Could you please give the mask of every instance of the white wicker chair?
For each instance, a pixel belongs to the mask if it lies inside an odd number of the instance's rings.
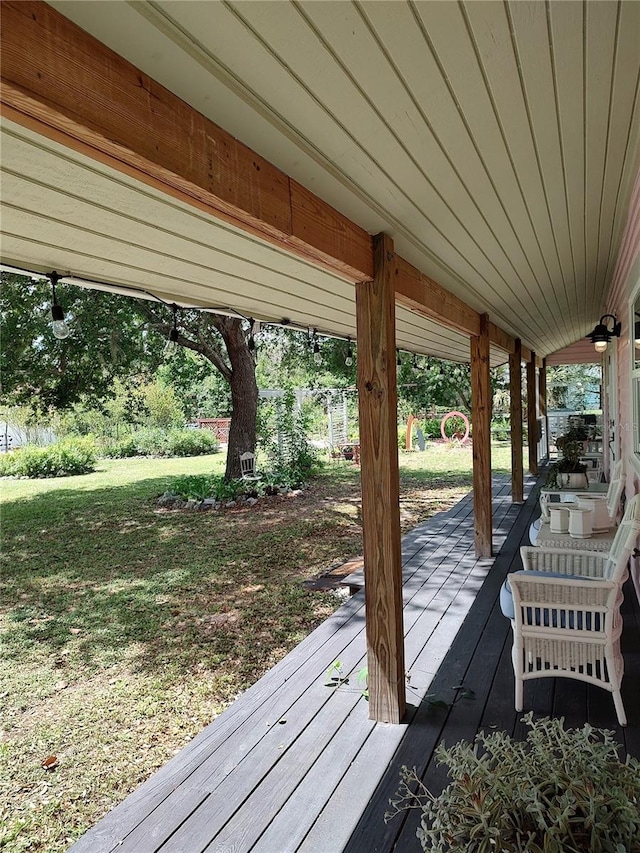
[[[630,499],[608,554],[591,551],[576,551],[522,546],[521,552],[524,571],[508,575],[501,599],[504,613],[511,618],[514,635],[512,655],[515,679],[515,708],[522,711],[524,680],[544,677],[568,677],[594,684],[612,692],[619,725],[627,725],[620,691],[623,669],[623,659],[620,651],[622,586],[628,575],[628,563],[640,533],[640,494]],[[512,603],[506,596],[510,588]]]

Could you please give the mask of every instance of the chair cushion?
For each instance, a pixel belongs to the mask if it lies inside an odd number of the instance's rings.
[[[535,624],[549,627],[549,611],[552,611],[552,624],[554,628],[558,627],[558,611],[560,611],[560,628],[566,628],[566,620],[564,609],[559,606],[555,608],[535,608]],[[601,631],[600,613],[595,614],[587,613],[584,626],[581,612],[576,614],[569,612],[569,629],[581,629]],[[507,577],[500,590],[500,605],[503,615],[511,620],[515,620],[515,611],[512,592]],[[551,578],[563,578],[572,577],[565,574],[528,570],[521,570],[512,574]],[[527,619],[532,622],[532,609],[528,608]],[[590,581],[595,579],[581,576],[581,580]],[[595,616],[592,627],[591,615]],[[573,618],[577,614],[577,620]]]

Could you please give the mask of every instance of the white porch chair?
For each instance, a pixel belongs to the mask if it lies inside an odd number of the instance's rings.
[[[260,476],[256,474],[255,465],[255,454],[249,451],[240,454],[241,476],[243,480],[256,481],[261,480]]]
[[[521,553],[524,570],[508,575],[501,594],[502,611],[511,619],[514,637],[512,656],[515,679],[515,709],[523,710],[524,681],[542,677],[568,677],[594,684],[612,692],[619,725],[627,725],[620,690],[624,666],[620,650],[622,586],[628,575],[628,563],[640,534],[640,494],[629,500],[608,554],[591,551],[578,551],[522,546]]]

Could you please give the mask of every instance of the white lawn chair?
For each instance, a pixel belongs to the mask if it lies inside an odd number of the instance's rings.
[[[243,480],[251,481],[255,482],[261,480],[260,476],[256,474],[255,465],[255,454],[251,452],[245,452],[240,454],[241,476]]]
[[[619,725],[627,725],[620,691],[623,669],[623,659],[620,651],[622,586],[628,576],[628,563],[640,534],[640,494],[629,500],[608,554],[591,551],[576,551],[522,546],[521,551],[524,570],[508,575],[501,594],[502,611],[511,619],[514,636],[512,655],[515,679],[515,709],[523,710],[523,682],[528,679],[563,676],[594,684],[612,692]]]

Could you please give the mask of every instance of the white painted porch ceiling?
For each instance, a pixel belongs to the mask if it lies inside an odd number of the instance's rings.
[[[584,337],[603,312],[639,162],[640,2],[448,2],[385,0],[299,2],[254,0],[190,2],[74,2],[55,0],[51,5],[370,232],[387,231],[400,254],[542,356]],[[285,255],[127,177],[6,122],[3,137],[3,258],[145,288],[177,301],[225,306],[268,319],[284,317],[340,335],[355,333],[354,288],[333,275]],[[402,348],[463,360],[469,356],[466,337],[398,308],[398,342]]]

